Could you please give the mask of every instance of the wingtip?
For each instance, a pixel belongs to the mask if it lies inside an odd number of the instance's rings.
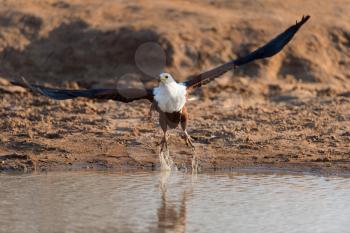
[[[307,16],[303,16],[302,20],[305,21],[309,20],[311,17],[310,15],[305,15]]]
[[[21,75],[21,80],[22,80],[25,86],[26,87],[32,91],[33,92],[39,92],[41,94],[46,95],[42,89],[38,86],[33,85],[28,82],[27,79],[22,76]]]
[[[27,79],[22,76],[21,75],[21,80],[22,80],[25,86],[33,91],[35,91],[35,89],[27,80]]]
[[[29,84],[27,80],[23,77],[20,77],[21,81],[15,81],[13,80],[9,82],[13,85],[14,85],[29,89],[32,89],[32,85]]]
[[[311,17],[310,15],[303,15],[301,21],[296,23],[299,24],[301,25],[308,21]]]
[[[30,83],[22,76],[21,75],[21,79],[23,82],[27,87],[31,87]]]

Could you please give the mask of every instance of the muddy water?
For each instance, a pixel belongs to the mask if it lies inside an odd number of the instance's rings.
[[[22,175],[0,175],[0,232],[253,232],[301,232],[306,233],[325,232],[350,233],[350,178],[326,177],[307,175],[259,174],[226,173],[222,174],[199,174],[195,176],[178,172],[169,173],[161,172],[130,172],[126,173],[92,172],[63,172],[57,173]]]

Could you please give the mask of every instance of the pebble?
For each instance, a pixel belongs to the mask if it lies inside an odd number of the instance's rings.
[[[0,86],[9,86],[10,84],[10,82],[4,78],[0,77]]]

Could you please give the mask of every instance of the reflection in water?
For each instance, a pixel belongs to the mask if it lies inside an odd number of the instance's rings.
[[[160,175],[160,182],[161,200],[161,205],[158,209],[158,228],[155,232],[171,232],[182,233],[186,232],[186,190],[181,195],[181,200],[179,203],[179,207],[174,203],[169,203],[167,191],[168,191],[168,180],[170,176],[171,172],[162,172]]]
[[[94,172],[67,173],[57,173],[21,175],[0,175],[0,232],[85,232],[171,232],[244,232],[249,233],[262,232],[301,232],[305,233],[326,232],[348,233],[350,228],[350,178],[325,177],[306,175],[248,174],[229,173],[219,174],[199,174],[195,176],[179,172],[144,172],[122,173]]]

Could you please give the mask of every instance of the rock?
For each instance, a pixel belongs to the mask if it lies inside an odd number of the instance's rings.
[[[1,77],[0,78],[0,86],[9,86],[10,84],[11,83],[7,80]]]
[[[0,92],[8,93],[12,94],[17,93],[24,93],[28,91],[24,88],[19,86],[0,86]],[[0,81],[1,83],[1,79]]]

